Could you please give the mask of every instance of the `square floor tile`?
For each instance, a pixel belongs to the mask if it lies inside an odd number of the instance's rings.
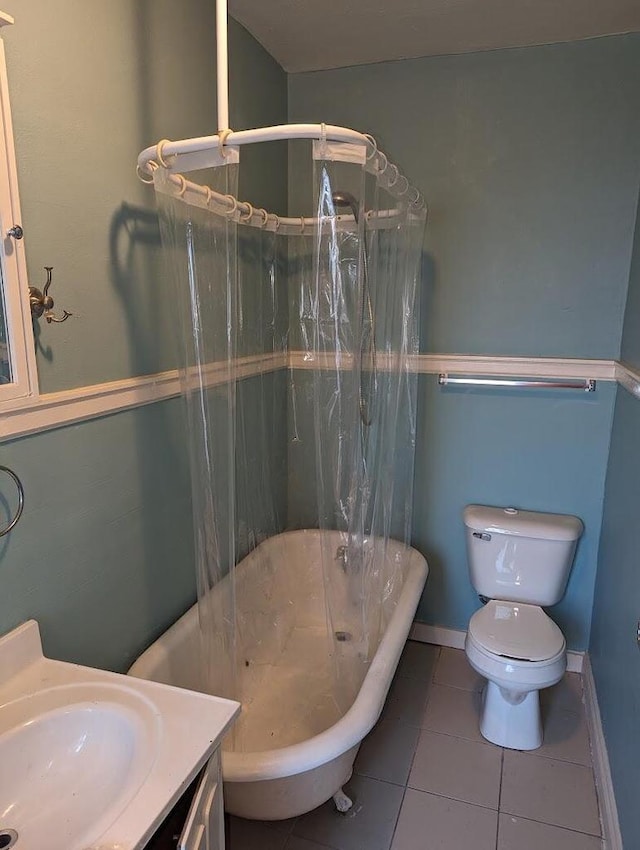
[[[592,764],[588,727],[585,715],[554,708],[543,713],[543,745],[531,753],[539,756],[558,759],[588,766]]]
[[[561,681],[553,687],[544,689],[540,693],[541,706],[544,714],[549,711],[556,710],[570,711],[581,714],[585,713],[582,679],[578,673],[565,673]]]
[[[327,845],[336,850],[388,850],[396,823],[404,792],[403,787],[361,776],[355,775],[345,787],[345,791],[355,802],[353,808],[345,814],[338,813],[332,801],[299,818],[294,826],[293,835]]]
[[[478,691],[482,689],[485,681],[471,666],[468,662],[464,651],[450,648],[442,648],[436,667],[434,677],[434,683],[467,690]]]
[[[423,731],[416,752],[408,783],[411,788],[444,796],[494,809],[498,809],[502,760],[502,750],[494,745]]]
[[[420,726],[424,715],[425,707],[432,685],[430,680],[421,680],[396,676],[392,683],[382,714],[384,718],[418,727]]]
[[[481,692],[466,690],[433,684],[430,690],[426,710],[423,715],[421,726],[426,729],[433,731],[478,741],[484,741],[480,733],[479,724],[481,701]]]
[[[356,773],[400,785],[406,784],[420,733],[419,728],[384,717],[364,740],[360,748],[354,768]]]
[[[498,812],[415,790],[409,788],[406,792],[391,850],[495,850]]]
[[[246,820],[232,816],[227,820],[226,843],[227,850],[284,850],[288,837],[288,830],[284,831],[274,827],[269,823],[258,821]]]
[[[411,640],[407,640],[400,659],[397,671],[398,676],[418,679],[424,681],[428,681],[432,678],[434,669],[440,653],[440,648],[434,645]]]
[[[501,814],[499,818],[499,825],[497,850],[557,850],[602,850],[602,842],[600,838],[595,837],[557,827],[507,815]]]
[[[501,812],[595,835],[601,835],[595,786],[591,769],[583,766],[515,751],[505,750],[504,756],[500,808]]]

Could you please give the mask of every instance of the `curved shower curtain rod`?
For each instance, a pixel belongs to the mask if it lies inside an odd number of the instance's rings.
[[[315,217],[282,217],[261,208],[254,208],[248,201],[239,201],[232,196],[218,193],[206,186],[188,180],[179,172],[210,167],[238,160],[230,155],[243,145],[279,140],[308,139],[327,143],[334,142],[364,146],[367,152],[365,167],[380,178],[389,193],[399,199],[405,197],[410,211],[419,215],[424,213],[426,206],[422,195],[378,149],[376,142],[371,136],[343,127],[321,124],[289,124],[234,132],[229,130],[215,135],[178,141],[163,140],[141,152],[138,158],[138,175],[143,182],[153,182],[152,176],[155,169],[161,167],[166,169],[169,181],[174,185],[179,196],[188,195],[191,202],[206,208],[217,207],[217,211],[245,224],[292,234],[304,233],[306,228],[318,223]],[[398,210],[378,210],[375,214],[381,226],[387,220],[398,215]],[[340,215],[339,221],[353,222],[353,215]],[[184,165],[181,169],[181,157]]]
[[[221,212],[243,223],[273,230],[283,229],[287,233],[304,232],[306,226],[318,223],[316,218],[293,218],[281,217],[262,209],[256,209],[248,202],[215,192],[209,188],[189,181],[180,173],[238,161],[238,148],[244,145],[281,140],[308,139],[315,141],[354,144],[365,147],[366,153],[365,167],[384,181],[384,188],[397,199],[405,198],[410,211],[420,215],[425,213],[426,206],[422,195],[400,172],[379,149],[373,137],[345,127],[323,124],[288,124],[238,131],[229,129],[227,0],[216,0],[216,27],[218,134],[177,141],[164,139],[142,151],[138,158],[137,173],[143,182],[152,182],[155,168],[164,167],[179,196],[190,193],[191,199],[206,207],[216,204]],[[377,212],[376,218],[387,219],[397,214],[395,210]],[[339,216],[343,220],[353,220],[353,216]]]

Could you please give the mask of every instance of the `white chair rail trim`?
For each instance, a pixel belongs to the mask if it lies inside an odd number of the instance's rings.
[[[9,410],[0,413],[0,440],[12,439],[72,424],[175,397],[180,394],[180,381],[177,369],[163,373],[137,377],[28,398]],[[640,399],[640,376],[624,364],[611,360],[506,357],[424,354],[410,357],[409,369],[421,374],[458,373],[490,376],[510,376],[552,378],[593,378],[600,381],[618,382]],[[302,350],[237,358],[232,368],[236,377],[245,378],[284,368],[301,369],[317,368],[319,362]],[[205,369],[207,384],[211,386],[225,382],[229,376],[229,366],[224,362],[211,364]],[[334,367],[333,358],[325,357],[320,368]],[[379,369],[392,365],[382,357],[378,357]],[[351,359],[345,356],[341,368],[351,368]]]

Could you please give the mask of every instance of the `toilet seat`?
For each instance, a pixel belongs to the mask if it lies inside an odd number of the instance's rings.
[[[564,636],[558,627],[539,606],[500,600],[491,600],[471,617],[468,630],[470,636],[478,647],[493,655],[523,662],[538,662],[550,660],[563,653],[566,646]]]

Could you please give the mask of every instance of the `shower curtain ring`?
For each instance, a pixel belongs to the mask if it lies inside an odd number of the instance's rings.
[[[180,189],[178,191],[178,196],[183,197],[186,191],[187,187],[187,182],[181,173],[175,176],[180,185]]]
[[[170,167],[163,155],[163,151],[165,144],[170,143],[170,139],[162,139],[157,143],[156,148],[156,158],[159,164],[163,167],[167,169]]]
[[[279,216],[278,215],[274,215],[275,230],[276,234],[279,230],[281,225],[281,221]]]
[[[259,208],[257,212],[261,214],[263,218],[262,222],[260,225],[261,228],[265,228],[267,226],[269,219],[269,215],[267,211],[263,208]]]
[[[228,194],[225,195],[225,199],[230,202],[232,206],[230,210],[225,211],[225,215],[231,216],[235,214],[238,208],[238,204],[237,200],[233,195]]]
[[[370,134],[364,134],[366,139],[370,142],[372,149],[371,153],[366,155],[367,162],[375,157],[378,152],[378,148],[377,143],[374,137]]]
[[[300,221],[301,225],[300,234],[303,235],[304,235],[305,229],[305,221],[304,217],[300,217]]]
[[[398,167],[394,164],[391,164],[390,169],[396,174],[392,180],[390,177],[388,184],[389,188],[392,188],[398,181],[400,175]]]
[[[404,175],[401,175],[400,178],[401,181],[404,181],[405,186],[404,189],[398,191],[398,195],[401,196],[405,195],[409,189],[410,185],[407,179]]]
[[[247,207],[247,212],[244,216],[241,212],[239,216],[239,220],[243,223],[249,223],[252,218],[254,213],[254,209],[252,205],[248,201],[243,203],[245,203]]]
[[[154,183],[153,173],[152,173],[154,169],[153,166],[157,167],[157,163],[153,161],[148,162],[146,168],[151,169],[151,173],[148,171],[143,171],[139,165],[136,166],[136,174],[139,180],[145,184],[149,185]]]
[[[206,207],[209,208],[211,203],[212,197],[212,191],[209,186],[205,186],[206,194]]]
[[[228,128],[218,132],[218,140],[221,158],[226,158],[227,154],[224,148],[226,141],[228,137],[233,131],[232,129]]]
[[[380,175],[384,174],[387,169],[389,164],[388,159],[383,152],[378,151],[378,160],[384,160],[384,164],[381,168],[378,165],[378,170]]]

